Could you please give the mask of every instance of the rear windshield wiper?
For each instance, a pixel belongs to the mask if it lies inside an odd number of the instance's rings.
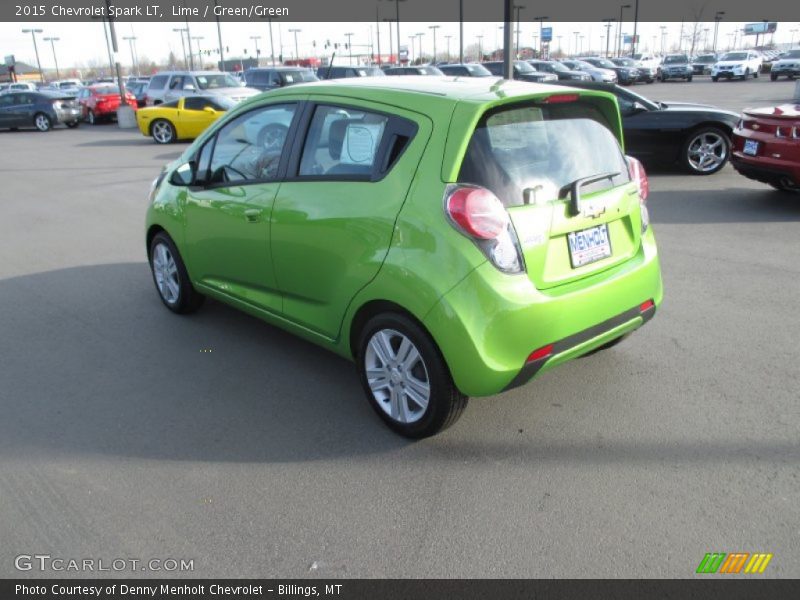
[[[620,172],[606,172],[608,173],[597,174],[577,179],[571,183],[564,186],[560,189],[558,198],[562,199],[566,198],[567,194],[570,193],[569,213],[572,217],[580,214],[580,191],[581,187],[607,179],[611,180],[620,175]]]

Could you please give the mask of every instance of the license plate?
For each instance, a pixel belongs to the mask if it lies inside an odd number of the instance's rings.
[[[570,257],[572,268],[577,268],[603,259],[611,256],[612,252],[609,237],[607,224],[603,224],[589,229],[569,233],[567,237]]]
[[[744,154],[753,156],[757,155],[759,142],[755,140],[745,140],[745,142],[743,150]]]

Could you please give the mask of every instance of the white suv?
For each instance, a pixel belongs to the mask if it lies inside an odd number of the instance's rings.
[[[715,83],[721,77],[728,79],[738,77],[744,80],[749,76],[757,78],[763,62],[763,58],[760,53],[753,51],[733,51],[725,54],[714,64],[711,70],[711,78]]]

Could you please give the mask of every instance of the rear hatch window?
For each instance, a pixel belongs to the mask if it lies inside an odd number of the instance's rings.
[[[626,160],[614,133],[611,118],[616,118],[611,99],[564,95],[560,103],[531,102],[506,106],[488,112],[482,117],[472,135],[459,174],[458,181],[485,187],[494,193],[508,210],[520,241],[529,277],[541,289],[568,283],[628,260],[635,254],[640,242],[640,217],[638,197],[630,193],[637,188],[631,181]],[[584,263],[575,247],[575,232],[590,231],[595,239],[605,238],[611,247],[597,259]],[[578,203],[572,203],[574,183],[586,177],[598,180],[579,186]],[[581,212],[574,214],[573,206],[578,206]]]

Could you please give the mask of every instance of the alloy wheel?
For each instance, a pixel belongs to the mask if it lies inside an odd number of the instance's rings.
[[[403,334],[393,329],[380,329],[373,334],[368,343],[364,358],[367,383],[378,405],[393,421],[406,424],[418,422],[425,414],[431,397],[431,386],[427,368],[420,352],[411,340]]]
[[[700,173],[711,172],[717,169],[727,160],[728,148],[725,139],[718,133],[708,131],[698,135],[692,139],[688,146],[687,155],[688,162],[692,169]]]
[[[156,141],[162,144],[166,144],[171,142],[173,137],[172,126],[167,122],[162,120],[153,124],[153,136]]]
[[[50,130],[50,122],[49,118],[45,115],[40,113],[36,116],[35,120],[35,124],[38,130],[44,132]]]
[[[158,243],[153,250],[153,261],[152,266],[158,290],[162,298],[167,304],[173,305],[179,301],[180,285],[178,271],[176,263],[169,248],[163,243]]]

